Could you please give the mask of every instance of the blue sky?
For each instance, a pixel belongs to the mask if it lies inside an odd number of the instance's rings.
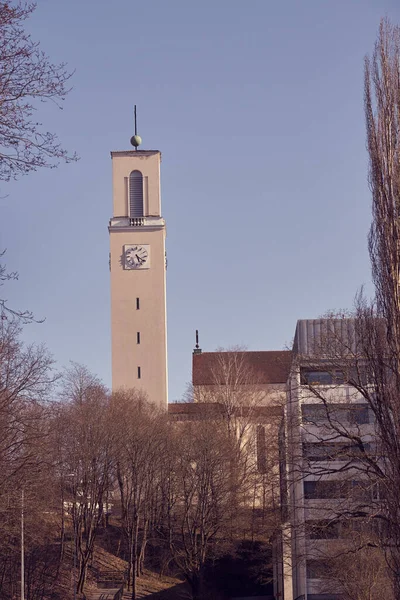
[[[168,279],[167,284],[170,401],[179,399],[191,374],[191,358],[195,329],[199,329],[202,350],[245,344],[250,350],[281,349],[291,342],[297,318],[316,318],[329,309],[350,307],[361,283],[372,293],[366,238],[370,220],[370,194],[368,189],[363,108],[363,56],[372,51],[381,15],[400,23],[400,5],[394,0],[276,0],[160,1],[113,0],[41,0],[27,27],[54,61],[65,61],[74,70],[73,88],[61,112],[49,103],[40,108],[40,117],[49,130],[55,130],[66,147],[79,153],[80,162],[32,174],[15,183],[1,184],[0,213],[0,245],[7,250],[7,265],[20,273],[19,281],[8,285],[4,294],[14,306],[31,309],[46,322],[25,327],[25,340],[46,343],[61,367],[71,360],[84,363],[110,385],[110,324],[109,320],[108,221],[111,215],[111,150],[128,149],[133,129],[133,104],[138,104],[138,128],[145,148],[162,150],[162,205],[167,224]]]

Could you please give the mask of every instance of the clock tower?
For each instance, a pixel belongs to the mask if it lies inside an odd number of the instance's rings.
[[[149,401],[163,408],[167,409],[167,357],[166,334],[166,295],[165,222],[161,215],[160,182],[161,153],[157,151],[136,149],[141,140],[136,134],[131,140],[136,150],[111,152],[113,177],[113,216],[109,222],[110,245],[111,301],[112,369],[112,390],[135,388],[146,392]]]

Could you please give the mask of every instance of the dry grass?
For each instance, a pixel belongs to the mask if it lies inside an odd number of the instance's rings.
[[[165,576],[161,577],[157,574],[147,570],[146,569],[144,575],[137,580],[137,599],[147,598],[150,600],[183,600],[189,598],[185,584],[181,581],[173,577],[169,577]],[[117,571],[123,573],[127,567],[127,562],[108,552],[101,547],[97,547],[94,554],[93,565],[98,572]],[[88,594],[93,593],[96,588],[88,582],[87,590]],[[131,596],[131,592],[126,591],[124,595],[124,600],[130,600]]]
[[[143,577],[138,580],[137,596],[139,599],[146,598],[149,600],[185,600],[189,598],[187,591],[186,585],[179,580],[175,578],[163,576],[161,579],[159,575],[146,571]],[[131,594],[126,593],[123,600],[129,600]]]

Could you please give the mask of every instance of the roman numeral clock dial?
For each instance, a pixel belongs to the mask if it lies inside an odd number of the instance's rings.
[[[124,269],[128,270],[147,269],[150,267],[150,245],[124,245]]]

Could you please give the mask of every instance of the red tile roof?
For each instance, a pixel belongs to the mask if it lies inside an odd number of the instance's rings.
[[[218,381],[219,377],[218,373],[221,369],[222,365],[226,363],[237,356],[245,367],[243,371],[249,367],[248,372],[254,375],[254,383],[265,384],[271,384],[286,383],[289,373],[292,357],[292,351],[254,351],[232,352],[228,351],[226,352],[205,352],[198,354],[193,354],[192,373],[192,382],[194,386],[207,385],[215,385]],[[251,380],[251,376],[246,376]]]

